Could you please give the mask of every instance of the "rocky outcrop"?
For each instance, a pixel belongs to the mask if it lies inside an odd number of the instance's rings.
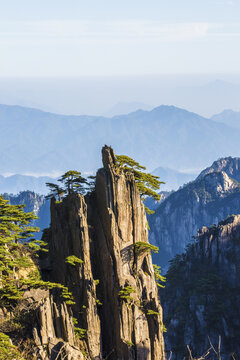
[[[59,359],[74,360],[83,360],[85,355],[80,351],[78,342],[75,336],[72,316],[71,311],[64,302],[58,303],[54,301],[52,296],[50,296],[48,291],[40,290],[36,291],[32,290],[25,293],[24,298],[29,301],[32,300],[35,308],[34,310],[35,314],[35,323],[33,327],[33,337],[36,347],[35,354],[39,360]]]
[[[167,326],[166,343],[167,352],[173,351],[173,359],[182,359],[186,354],[186,345],[190,346],[194,356],[201,356],[210,346],[210,341],[217,350],[220,335],[221,339],[221,349],[222,359],[238,358],[240,351],[239,339],[240,333],[240,309],[239,305],[240,295],[240,215],[229,217],[212,228],[202,228],[195,243],[188,246],[186,253],[176,256],[172,261],[168,271],[166,287],[163,292],[164,320]],[[212,353],[213,360],[215,355]]]
[[[11,310],[6,308],[0,308],[0,331],[8,334],[14,339],[14,343],[18,345],[18,347],[26,359],[37,360],[82,360],[86,359],[83,354],[79,341],[75,335],[71,308],[58,298],[54,299],[53,295],[50,295],[49,290],[30,288],[24,291],[22,300],[18,302],[17,306]]]
[[[149,217],[150,231],[150,242],[160,248],[159,254],[154,256],[154,261],[160,265],[167,267],[169,261],[175,254],[183,252],[187,244],[191,243],[193,236],[196,236],[198,229],[204,226],[210,226],[217,223],[231,214],[238,214],[240,207],[240,184],[223,171],[218,172],[210,171],[205,174],[203,173],[199,178],[181,188],[177,191],[169,195],[159,206],[153,215]],[[222,164],[226,164],[222,159]],[[240,169],[238,173],[240,177]]]
[[[144,207],[142,203],[132,174],[123,172],[115,166],[115,157],[112,149],[106,146],[102,151],[104,167],[98,171],[96,179],[96,189],[89,196],[75,195],[69,196],[60,203],[52,201],[51,208],[51,227],[45,237],[49,244],[49,257],[43,261],[43,273],[45,278],[53,281],[60,282],[68,286],[73,293],[76,303],[73,307],[73,312],[78,321],[78,326],[86,330],[85,341],[91,359],[101,359],[106,358],[114,360],[158,360],[165,359],[164,350],[162,314],[162,309],[159,301],[150,252],[146,246],[143,251],[137,252],[135,244],[139,242],[148,244],[148,236],[147,223]],[[74,266],[66,262],[66,258],[73,255],[82,260]]]
[[[86,330],[86,336],[89,352],[92,359],[96,359],[100,358],[101,350],[101,342],[100,321],[97,306],[96,286],[93,275],[90,252],[90,248],[89,227],[87,215],[87,205],[82,195],[73,195],[64,199],[62,203],[51,202],[51,227],[46,240],[49,241],[49,263],[45,261],[43,265],[47,271],[46,275],[48,280],[64,284],[72,291],[76,303],[73,307],[74,314],[81,325],[80,328]],[[70,264],[65,261],[68,257],[73,255],[80,259],[80,263],[75,264]]]
[[[207,174],[215,172],[219,172],[224,171],[228,176],[237,181],[240,182],[240,158],[225,157],[227,158],[222,158],[216,161],[209,167],[202,171],[198,177],[198,179],[203,177]]]

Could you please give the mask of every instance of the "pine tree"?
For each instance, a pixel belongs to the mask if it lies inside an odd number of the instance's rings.
[[[143,171],[147,169],[131,158],[125,155],[116,155],[116,164],[117,168],[118,168],[126,173],[128,172],[133,173],[138,190],[143,201],[146,200],[146,197],[151,197],[158,201],[159,201],[161,196],[156,191],[160,189],[160,184],[164,184],[165,182],[159,181],[159,177]],[[153,214],[154,212],[145,206],[145,209],[148,214]]]
[[[33,236],[33,233],[40,230],[36,227],[31,226],[31,221],[38,218],[32,212],[26,213],[23,211],[24,205],[10,205],[9,201],[0,196],[0,305],[7,305],[9,302],[17,300],[21,298],[21,292],[18,285],[18,281],[15,276],[15,272],[21,267],[28,267],[30,264],[29,259],[23,254],[22,247],[27,243],[30,249],[30,244],[34,241],[29,239]]]
[[[53,197],[57,197],[60,202],[62,198],[66,194],[66,190],[60,187],[59,185],[52,183],[47,182],[46,185],[48,188],[49,186],[50,193],[44,198],[49,199]]]
[[[61,297],[65,300],[67,304],[74,304],[73,298],[67,287],[57,283],[46,282],[41,279],[40,273],[34,262],[37,258],[39,251],[48,251],[44,248],[47,244],[45,242],[33,239],[33,233],[39,231],[39,228],[31,226],[31,221],[38,218],[32,212],[26,213],[23,210],[25,205],[12,205],[0,195],[0,307],[6,307],[12,309],[18,301],[22,299],[23,292],[26,287],[53,289],[59,289],[61,292]],[[26,274],[23,278],[22,274],[18,276],[18,270],[26,269]]]
[[[87,181],[83,176],[82,178],[81,172],[76,171],[74,170],[70,170],[63,174],[58,180],[63,185],[61,186],[57,185],[59,184],[50,183],[46,183],[50,190],[50,192],[46,197],[47,199],[58,196],[58,200],[61,200],[63,196],[69,195],[75,193],[85,194],[86,192],[86,185],[89,185]]]
[[[87,180],[83,177],[82,177],[80,172],[72,170],[68,171],[60,177],[59,181],[63,184],[66,190],[68,195],[74,193],[85,193],[85,185],[87,184]]]

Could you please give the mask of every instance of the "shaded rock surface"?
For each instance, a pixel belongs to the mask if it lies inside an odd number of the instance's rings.
[[[96,189],[92,194],[85,197],[78,195],[69,196],[60,203],[52,201],[51,208],[51,226],[44,238],[49,244],[49,257],[43,261],[43,273],[45,278],[53,281],[60,282],[68,286],[73,293],[76,303],[73,307],[74,316],[78,319],[78,326],[86,330],[85,342],[91,359],[125,360],[129,359],[150,360],[158,360],[165,359],[164,350],[162,315],[162,309],[159,301],[150,252],[146,250],[140,254],[136,252],[134,244],[139,241],[148,243],[148,232],[144,206],[141,201],[133,176],[129,173],[125,174],[115,167],[115,159],[112,149],[104,146],[102,153],[104,167],[98,171],[96,179]],[[81,259],[81,263],[74,266],[65,262],[66,258],[73,255]],[[121,297],[119,291],[126,295]]]
[[[195,244],[189,245],[185,254],[175,256],[168,271],[166,287],[163,292],[164,321],[168,329],[165,340],[167,352],[173,351],[173,359],[182,359],[186,354],[186,345],[190,346],[194,356],[200,356],[210,347],[209,339],[217,350],[220,336],[221,336],[221,345],[222,359],[240,358],[240,309],[239,305],[240,295],[240,215],[232,216],[221,222],[215,227],[209,228],[203,227],[199,233]],[[212,359],[218,358],[212,353]]]

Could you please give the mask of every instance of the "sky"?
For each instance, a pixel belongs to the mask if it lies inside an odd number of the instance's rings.
[[[25,78],[44,77],[111,76],[180,74],[239,73],[240,55],[240,0],[234,0],[131,0],[83,0],[0,0],[0,45],[1,49],[0,64],[0,78],[21,77]]]

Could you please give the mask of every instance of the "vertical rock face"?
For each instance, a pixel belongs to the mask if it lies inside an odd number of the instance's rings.
[[[114,351],[111,359],[164,359],[164,350],[162,332],[162,310],[158,300],[158,296],[151,259],[151,255],[147,252],[141,255],[136,253],[134,245],[138,241],[148,242],[147,222],[144,207],[142,203],[132,175],[118,174],[114,166],[114,156],[111,149],[104,147],[103,152],[103,160],[104,168],[98,171],[96,185],[96,200],[97,206],[93,218],[97,220],[94,225],[97,230],[94,239],[94,250],[97,257],[96,269],[100,282],[99,291],[103,304],[100,314],[102,323],[103,341],[103,350],[106,355]],[[129,303],[119,297],[119,292],[128,286],[136,291],[130,294],[132,298]],[[146,315],[149,309],[155,311],[156,315]]]
[[[49,239],[50,271],[47,277],[52,281],[67,285],[72,292],[76,303],[73,307],[74,315],[78,320],[81,325],[80,328],[87,330],[86,335],[88,350],[91,358],[96,359],[100,358],[101,349],[100,322],[97,310],[96,286],[93,277],[90,252],[90,241],[88,228],[89,228],[87,217],[87,207],[83,195],[73,195],[66,198],[62,203],[51,202],[51,227],[48,235]],[[82,261],[74,265],[67,263],[66,259],[73,255]]]
[[[48,279],[66,284],[72,290],[77,304],[73,308],[74,315],[78,318],[80,327],[86,329],[86,342],[89,353],[92,359],[101,359],[105,358],[123,360],[131,359],[146,360],[158,360],[165,359],[163,335],[162,309],[159,301],[150,252],[146,249],[139,253],[134,244],[138,242],[148,243],[148,236],[147,223],[144,207],[142,203],[132,175],[124,173],[115,166],[115,159],[112,148],[104,147],[102,151],[104,169],[100,169],[97,174],[95,191],[89,196],[74,195],[68,197],[61,203],[52,202],[51,211],[52,219],[51,228],[47,236],[49,244],[49,262],[45,275]],[[75,266],[66,263],[65,258],[73,254],[81,259],[82,263]]]
[[[165,320],[168,331],[166,335],[166,351],[173,351],[173,359],[182,359],[186,354],[186,345],[190,346],[194,356],[200,356],[210,347],[209,339],[217,349],[220,335],[222,359],[229,359],[232,355],[236,357],[240,354],[239,338],[240,334],[240,309],[239,305],[240,295],[240,215],[230,217],[211,228],[204,227],[199,233],[196,243],[189,246],[185,254],[179,255],[173,260],[167,275],[167,284],[163,294],[163,303]]]
[[[35,354],[39,360],[46,360],[60,358],[58,359],[75,360],[83,360],[84,358],[82,352],[78,349],[73,326],[71,313],[65,303],[56,304],[53,300],[53,297],[48,295],[42,298],[35,310],[37,320],[35,323],[33,330],[33,336],[36,346]],[[31,296],[33,291],[30,291]]]

